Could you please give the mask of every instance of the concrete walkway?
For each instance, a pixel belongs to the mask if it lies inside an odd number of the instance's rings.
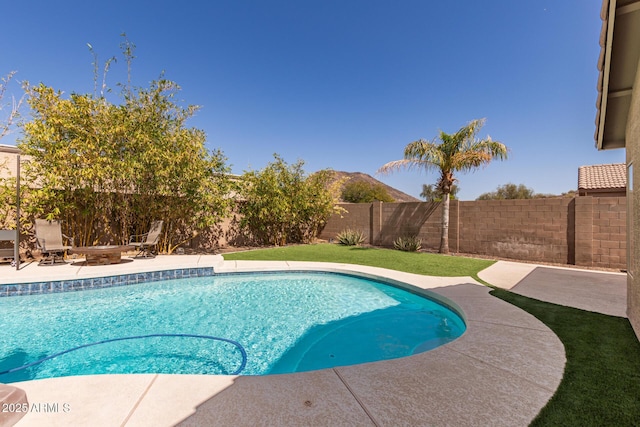
[[[481,279],[494,285],[531,298],[562,305],[619,317],[626,317],[627,299],[627,275],[623,273],[617,273],[548,266],[503,261],[499,261],[477,274]]]
[[[426,290],[463,312],[468,327],[463,337],[434,350],[399,359],[296,374],[257,376],[137,375],[107,375],[68,377],[29,381],[13,384],[25,390],[31,406],[29,412],[18,422],[17,427],[56,425],[93,426],[173,426],[232,425],[243,426],[266,425],[290,426],[311,425],[396,426],[444,425],[461,426],[527,426],[551,397],[561,381],[566,360],[563,346],[555,334],[533,316],[489,294],[489,289],[468,277],[430,277],[370,267],[329,263],[224,261],[211,259],[189,260],[196,265],[214,263],[216,273],[261,270],[316,270],[346,272],[392,280],[409,288]],[[159,257],[155,260],[145,260],[114,266],[78,269],[79,266],[41,267],[29,271],[29,277],[77,276],[88,274],[122,274],[119,269],[152,268],[175,268],[173,259]],[[488,273],[497,278],[507,276],[508,266],[500,265]],[[185,264],[189,258],[176,256],[180,263]],[[5,281],[4,266],[0,266],[0,277]]]

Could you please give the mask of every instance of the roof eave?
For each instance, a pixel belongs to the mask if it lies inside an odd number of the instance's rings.
[[[615,17],[615,10],[616,0],[603,0],[601,12],[602,25],[600,37],[600,44],[601,50],[598,63],[599,74],[598,85],[598,96],[597,105],[598,113],[596,119],[596,149],[601,150],[606,149],[603,145],[604,135],[604,127],[608,97],[609,77],[610,73],[613,32]]]
[[[600,38],[601,51],[598,63],[598,68],[600,72],[598,82],[598,92],[595,141],[597,149],[602,150],[626,147],[625,135],[627,121],[640,51],[640,0],[603,0],[601,15],[603,23]]]

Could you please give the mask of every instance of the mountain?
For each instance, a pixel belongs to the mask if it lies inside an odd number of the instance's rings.
[[[388,185],[387,185],[367,174],[359,172],[354,172],[334,171],[334,182],[342,178],[346,178],[345,183],[349,181],[363,181],[373,185],[382,185],[387,191],[390,196],[397,202],[417,202],[421,200],[407,194]]]

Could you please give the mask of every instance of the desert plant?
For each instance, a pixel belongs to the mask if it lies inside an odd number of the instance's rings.
[[[421,245],[422,241],[416,236],[399,236],[394,242],[394,248],[403,251],[412,252],[416,252],[421,249]]]
[[[361,244],[365,241],[365,237],[363,232],[359,230],[346,229],[341,232],[337,235],[337,240],[341,245],[350,246],[357,246]]]

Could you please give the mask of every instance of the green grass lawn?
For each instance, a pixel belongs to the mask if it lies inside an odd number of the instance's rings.
[[[548,303],[525,297],[500,289],[494,289],[491,294],[521,308],[535,316],[553,330],[564,344],[567,360],[564,376],[555,394],[533,422],[532,426],[640,426],[640,345],[627,319],[595,313]],[[228,260],[264,260],[319,261],[356,264],[380,267],[413,273],[436,276],[469,276],[478,279],[477,273],[495,262],[463,257],[421,253],[410,253],[387,249],[350,247],[330,244],[317,244],[286,247],[225,254],[224,258]]]
[[[477,272],[482,270],[493,264],[496,261],[425,253],[411,253],[388,249],[365,247],[344,246],[336,244],[317,244],[313,245],[301,245],[224,254],[224,260],[275,260],[327,262],[346,263],[379,267],[418,274],[453,277],[460,276],[470,276],[476,278]]]
[[[531,425],[536,426],[640,426],[640,343],[637,339],[627,318],[611,316],[544,302],[522,296],[500,289],[494,289],[491,294],[515,305],[532,314],[548,326],[560,339],[564,344],[567,360],[564,376],[555,394]]]

